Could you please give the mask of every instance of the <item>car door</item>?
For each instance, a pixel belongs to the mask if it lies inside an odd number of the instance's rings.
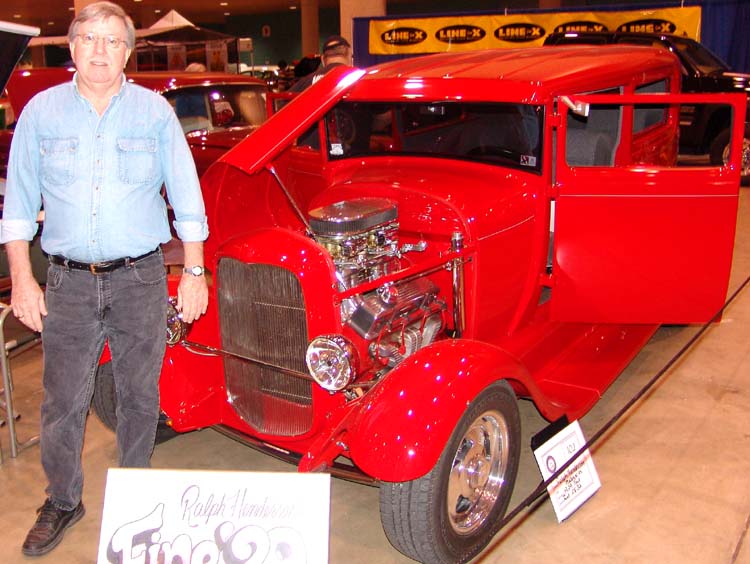
[[[643,158],[644,148],[616,149],[617,159],[571,159],[567,145],[574,143],[578,153],[586,153],[585,141],[575,135],[568,123],[568,107],[560,103],[561,122],[556,132],[554,241],[552,257],[551,315],[555,320],[612,323],[677,323],[704,322],[712,318],[725,301],[732,258],[739,188],[740,148],[744,118],[744,97],[731,94],[711,95],[677,94],[615,95],[578,96],[573,102],[590,102],[591,107],[621,105],[625,116],[631,107],[631,119],[622,121],[619,143],[635,144],[640,139],[663,139],[657,128],[676,128],[674,120],[651,124],[647,131],[633,134],[633,117],[641,101],[646,109],[652,109],[660,104],[715,103],[730,105],[734,117],[731,159],[727,166],[678,167],[650,163]],[[622,162],[621,155],[640,155],[639,162]],[[650,148],[656,156],[661,148],[655,145]]]

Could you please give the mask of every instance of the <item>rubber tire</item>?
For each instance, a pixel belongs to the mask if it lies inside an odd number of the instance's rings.
[[[710,162],[713,165],[720,165],[724,164],[724,154],[731,137],[730,131],[728,128],[721,131],[714,139],[711,143],[709,150]],[[745,170],[741,177],[741,185],[747,185],[750,183],[750,171]]]
[[[94,412],[104,425],[106,427],[115,433],[117,425],[116,409],[117,405],[116,391],[111,362],[99,365],[96,373],[94,391],[91,405]],[[162,416],[159,421],[156,432],[155,444],[160,444],[176,436],[179,434],[166,424],[166,419]]]
[[[389,541],[398,550],[412,559],[429,564],[453,564],[467,561],[475,556],[489,543],[496,532],[495,526],[503,517],[508,507],[517,475],[520,453],[520,434],[521,426],[515,393],[507,382],[501,381],[488,386],[471,403],[457,424],[437,463],[428,474],[415,480],[401,483],[382,482],[380,486],[380,509],[382,526]],[[448,481],[453,461],[461,441],[470,425],[481,415],[491,409],[499,411],[508,427],[509,443],[509,455],[505,475],[505,484],[489,514],[476,531],[464,536],[457,535],[448,521],[447,501]]]

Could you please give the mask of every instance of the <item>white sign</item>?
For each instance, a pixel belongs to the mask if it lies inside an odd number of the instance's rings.
[[[330,499],[330,474],[232,472],[142,469],[109,469],[107,479],[97,564],[141,564],[163,562],[214,564],[290,564],[294,563],[321,564],[328,562]]]
[[[187,50],[186,45],[172,44],[167,44],[168,70],[184,70],[187,65]]]
[[[238,49],[241,53],[244,52],[251,52],[254,50],[253,43],[253,39],[249,37],[244,38],[238,38]]]
[[[588,448],[556,479],[547,488],[552,503],[559,522],[567,518],[574,512],[600,488],[601,484]],[[534,451],[535,458],[545,481],[569,460],[586,442],[577,419]]]
[[[228,55],[227,44],[222,41],[208,41],[206,44],[206,65],[208,70],[218,72],[226,72],[227,70]]]

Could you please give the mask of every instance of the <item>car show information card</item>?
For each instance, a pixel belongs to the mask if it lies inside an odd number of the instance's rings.
[[[587,448],[560,476],[550,483],[547,489],[558,520],[560,523],[571,515],[600,488],[601,484],[589,451]],[[544,480],[548,479],[574,455],[586,442],[579,424],[576,419],[540,446],[534,449],[534,454]]]
[[[330,498],[330,474],[318,474],[239,472],[112,468],[108,470],[97,564],[193,563],[211,564],[248,563],[257,564],[282,562],[316,564],[328,562]]]

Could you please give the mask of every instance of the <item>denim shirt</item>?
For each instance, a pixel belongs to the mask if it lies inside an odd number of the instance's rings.
[[[204,241],[208,234],[205,210],[195,166],[181,127],[171,106],[161,95],[125,80],[103,115],[99,116],[90,102],[78,92],[76,74],[72,81],[45,90],[30,100],[18,120],[11,147],[0,241],[32,240],[37,230],[36,219],[42,203],[45,215],[41,243],[45,252],[84,262],[98,262],[144,254],[171,240],[166,203],[161,193],[162,184],[166,186],[168,199],[175,213],[174,227],[179,238],[185,242]]]

